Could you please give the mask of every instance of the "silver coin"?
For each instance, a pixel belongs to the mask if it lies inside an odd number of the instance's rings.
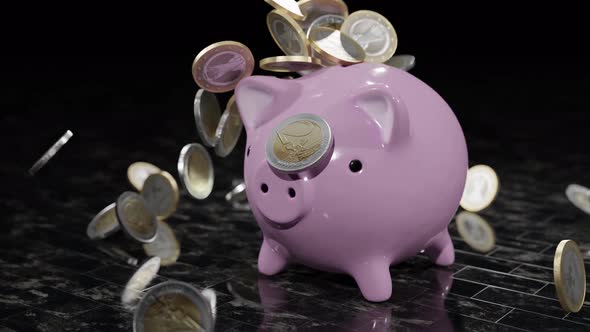
[[[68,129],[65,134],[52,145],[34,165],[29,169],[28,173],[32,176],[36,174],[41,168],[45,166],[50,159],[54,157],[57,153],[69,140],[74,134]]]
[[[122,260],[123,261],[127,264],[132,266],[136,266],[138,262],[138,260],[137,259],[121,249],[115,247],[97,246],[97,249],[109,256],[118,260]]]
[[[385,62],[383,63],[385,64],[405,71],[409,71],[415,67],[415,57],[412,55],[395,55]]]
[[[176,181],[172,175],[162,170],[160,173],[150,175],[145,182],[141,194],[145,199],[148,206],[157,217],[161,219],[167,218],[175,212],[179,201],[179,193]]]
[[[104,239],[116,232],[120,229],[116,214],[115,208],[116,204],[112,203],[99,212],[91,221],[87,227],[87,235],[90,239],[95,240],[99,240]]]
[[[206,198],[212,193],[214,182],[214,170],[213,163],[209,154],[205,148],[199,144],[195,143],[186,145],[182,148],[177,165],[179,176],[184,187],[191,196],[201,200]]]
[[[143,245],[144,250],[147,256],[156,256],[161,258],[161,265],[166,266],[174,264],[180,255],[180,245],[172,228],[166,223],[162,221],[158,221],[159,224],[158,229],[158,233],[154,241]]]
[[[222,116],[216,131],[217,145],[216,143],[215,149],[216,155],[220,157],[227,157],[234,149],[239,139],[243,129],[243,124],[238,109],[237,104],[235,101],[235,97],[232,97],[228,103],[226,110]]]
[[[139,242],[146,243],[152,242],[156,238],[158,225],[156,216],[148,206],[146,200],[139,194],[132,192],[125,192],[118,197],[116,204],[116,214],[121,227],[125,232],[127,234]]]
[[[299,114],[286,119],[279,124],[267,140],[266,149],[266,156],[267,160],[272,167],[278,170],[288,172],[296,172],[304,170],[314,165],[326,155],[332,145],[333,141],[332,133],[330,127],[326,121],[317,115],[313,114]]]
[[[251,210],[247,199],[246,192],[246,186],[243,181],[236,184],[232,190],[225,195],[225,198],[227,202],[231,203],[232,207],[237,210]]]
[[[121,296],[121,301],[124,307],[130,309],[134,307],[141,296],[142,293],[145,289],[152,281],[156,277],[161,265],[161,259],[158,257],[152,257],[139,267],[127,283]]]
[[[204,331],[209,332],[214,330],[215,322],[209,302],[199,291],[187,283],[175,281],[170,281],[159,284],[148,291],[140,301],[135,311],[133,321],[133,332],[142,332],[181,331]]]
[[[267,14],[267,25],[272,37],[276,43],[286,55],[296,55],[309,56],[309,46],[304,32],[296,21],[288,15],[286,11],[282,10],[276,10],[276,9]]]
[[[586,213],[590,215],[590,189],[580,185],[576,184],[570,184],[566,189],[566,195],[569,201],[575,206]]]
[[[554,277],[556,292],[562,308],[569,312],[576,312],[580,311],[585,301],[586,287],[586,275],[583,257],[577,244],[572,240],[562,240],[557,247],[554,258]]]
[[[364,50],[366,54],[365,61],[369,62],[380,63],[384,62],[393,56],[397,48],[398,41],[397,34],[393,26],[385,17],[378,13],[366,10],[361,10],[353,13],[347,17],[341,28],[342,32],[352,37]]]
[[[456,216],[456,221],[457,229],[460,235],[467,244],[475,250],[484,253],[488,252],[495,248],[496,237],[493,229],[485,219],[474,213],[463,211]]]
[[[205,146],[212,147],[216,145],[216,137],[215,135],[218,124],[221,117],[221,108],[216,96],[214,94],[203,89],[199,89],[195,97],[194,104],[194,116],[198,134]]]
[[[308,29],[306,34],[309,39],[311,29],[315,27],[327,27],[339,30],[343,23],[346,17],[340,15],[332,14],[326,14],[328,15],[323,15],[319,17],[311,23]]]

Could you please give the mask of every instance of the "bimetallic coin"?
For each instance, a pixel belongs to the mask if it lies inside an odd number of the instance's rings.
[[[307,30],[307,37],[309,38],[310,31],[315,27],[326,27],[331,28],[339,31],[345,19],[344,16],[332,14],[323,15],[314,20],[311,24]]]
[[[392,57],[383,64],[385,64],[405,71],[409,71],[415,67],[415,57],[412,55],[397,55]]]
[[[366,10],[362,10],[353,13],[347,17],[341,28],[342,32],[350,36],[361,45],[366,54],[365,62],[382,63],[389,59],[394,55],[397,48],[398,41],[397,34],[393,26],[385,17],[378,13]]]
[[[312,48],[318,57],[330,64],[350,65],[363,62],[365,58],[365,52],[363,49],[355,40],[338,30],[325,27],[316,27],[310,30],[310,43]]]
[[[265,0],[265,2],[266,2],[272,6],[277,9],[285,10],[290,15],[296,19],[304,19],[304,15],[301,11],[297,2],[298,1],[292,0]]]
[[[320,60],[318,59],[307,56],[280,56],[276,57],[271,57],[260,60],[260,68],[264,70],[276,72],[294,72],[312,70],[317,70],[323,67]]]
[[[203,89],[199,89],[194,100],[194,115],[197,131],[204,145],[210,147],[214,147],[216,143],[215,133],[221,116],[221,109],[217,97],[213,94]]]
[[[242,181],[236,185],[232,190],[225,195],[225,200],[231,203],[233,208],[237,210],[250,210],[247,198],[246,191],[246,187],[245,182]]]
[[[121,296],[121,301],[124,307],[129,309],[135,306],[145,288],[149,285],[156,276],[160,268],[161,262],[160,257],[151,257],[134,273],[127,283]]]
[[[103,239],[118,231],[120,228],[117,218],[115,208],[116,204],[112,203],[99,212],[92,220],[89,224],[87,228],[87,234],[90,239],[94,240],[98,240]]]
[[[300,0],[298,3],[300,8],[302,12],[305,16],[304,20],[300,22],[301,27],[307,32],[312,25],[312,23],[322,16],[331,14],[341,16],[345,18],[348,16],[348,8],[345,2],[341,0]]]
[[[141,191],[144,183],[147,178],[151,175],[162,171],[156,166],[146,162],[135,162],[128,167],[127,174],[128,179],[130,183],[136,190]]]
[[[216,155],[220,157],[227,157],[234,149],[239,139],[243,129],[243,124],[238,110],[237,103],[235,103],[235,94],[229,100],[224,113],[222,116],[216,131],[217,143],[215,147]]]
[[[177,165],[179,176],[184,187],[191,196],[201,200],[206,198],[212,193],[214,182],[214,170],[213,163],[209,154],[205,148],[201,145],[196,143],[186,145],[182,148]]]
[[[176,211],[179,199],[179,193],[177,183],[173,176],[162,170],[160,173],[150,175],[145,182],[141,194],[145,199],[148,206],[157,217],[161,219],[166,219]]]
[[[233,90],[240,80],[252,74],[255,65],[253,56],[250,50],[244,45],[238,42],[230,41],[224,41],[210,45],[199,53],[194,60],[192,67],[192,71],[193,77],[198,86],[210,92],[217,93],[227,92]]]
[[[477,212],[482,210],[489,206],[494,200],[498,192],[499,186],[499,181],[496,173],[491,167],[484,165],[477,165],[472,167],[468,170],[464,192],[460,204],[463,209],[472,212]]]
[[[309,56],[309,47],[307,39],[304,32],[295,20],[288,15],[284,10],[276,10],[276,9],[267,14],[267,26],[273,38],[276,43],[286,55],[296,55]]]
[[[480,216],[474,213],[463,211],[456,216],[456,223],[458,232],[462,238],[470,247],[479,252],[486,253],[495,248],[496,237],[493,228]]]
[[[571,240],[562,240],[557,247],[554,258],[554,278],[557,295],[563,309],[569,312],[579,312],[585,302],[586,284],[586,275],[583,257],[577,244]]]
[[[115,209],[116,211],[117,218],[122,229],[130,236],[136,240],[143,243],[148,243],[153,241],[157,234],[157,218],[147,204],[146,200],[139,194],[132,192],[124,192],[117,200]]]
[[[575,206],[586,213],[590,215],[590,189],[580,185],[576,184],[570,184],[566,189],[566,195],[569,201]]]
[[[283,121],[278,125],[268,139],[266,146],[266,157],[269,164],[274,168],[281,171],[290,172],[296,172],[304,170],[314,165],[326,155],[327,155],[333,143],[333,139],[330,127],[326,121],[317,115],[311,114],[298,114]]]
[[[46,165],[49,160],[54,157],[57,153],[69,140],[74,134],[68,129],[65,134],[52,145],[34,165],[29,169],[28,173],[32,176],[36,174],[42,167]]]
[[[159,284],[146,293],[135,310],[133,322],[133,332],[140,332],[183,331],[204,331],[208,332],[213,331],[215,322],[209,302],[199,291],[187,283],[174,281]]]
[[[180,254],[180,245],[171,227],[166,223],[162,221],[158,221],[158,233],[154,241],[143,245],[144,250],[147,256],[156,256],[161,258],[161,265],[166,266],[174,264],[177,260]]]

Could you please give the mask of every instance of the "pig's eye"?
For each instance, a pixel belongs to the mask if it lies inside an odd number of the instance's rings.
[[[250,153],[250,145],[247,149],[246,157],[247,156],[248,157]]]
[[[349,169],[353,172],[356,173],[362,170],[362,165],[361,161],[357,160],[352,160],[349,165]]]

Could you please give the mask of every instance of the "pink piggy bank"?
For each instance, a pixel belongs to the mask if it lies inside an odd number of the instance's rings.
[[[385,65],[359,64],[348,67],[329,67],[298,79],[290,80],[264,76],[255,76],[242,80],[236,89],[237,104],[248,135],[244,169],[248,200],[264,237],[258,259],[259,272],[266,275],[276,275],[290,263],[300,263],[323,271],[349,274],[355,279],[364,297],[370,301],[385,301],[391,297],[392,283],[389,267],[423,251],[436,264],[445,266],[454,263],[454,250],[447,227],[457,209],[464,188],[468,163],[466,143],[461,127],[449,106],[435,91],[411,74]]]

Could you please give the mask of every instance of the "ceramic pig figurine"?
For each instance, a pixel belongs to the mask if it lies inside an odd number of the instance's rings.
[[[360,64],[348,67],[329,67],[294,80],[255,76],[242,80],[236,89],[237,104],[247,133],[247,142],[244,169],[248,200],[264,237],[258,259],[258,269],[263,275],[277,274],[290,263],[299,263],[324,271],[349,274],[355,279],[364,297],[370,301],[384,301],[391,297],[392,283],[389,267],[423,251],[436,264],[445,266],[454,263],[454,250],[447,227],[457,209],[464,187],[468,165],[466,142],[461,128],[451,109],[435,91],[409,73],[385,65]]]

